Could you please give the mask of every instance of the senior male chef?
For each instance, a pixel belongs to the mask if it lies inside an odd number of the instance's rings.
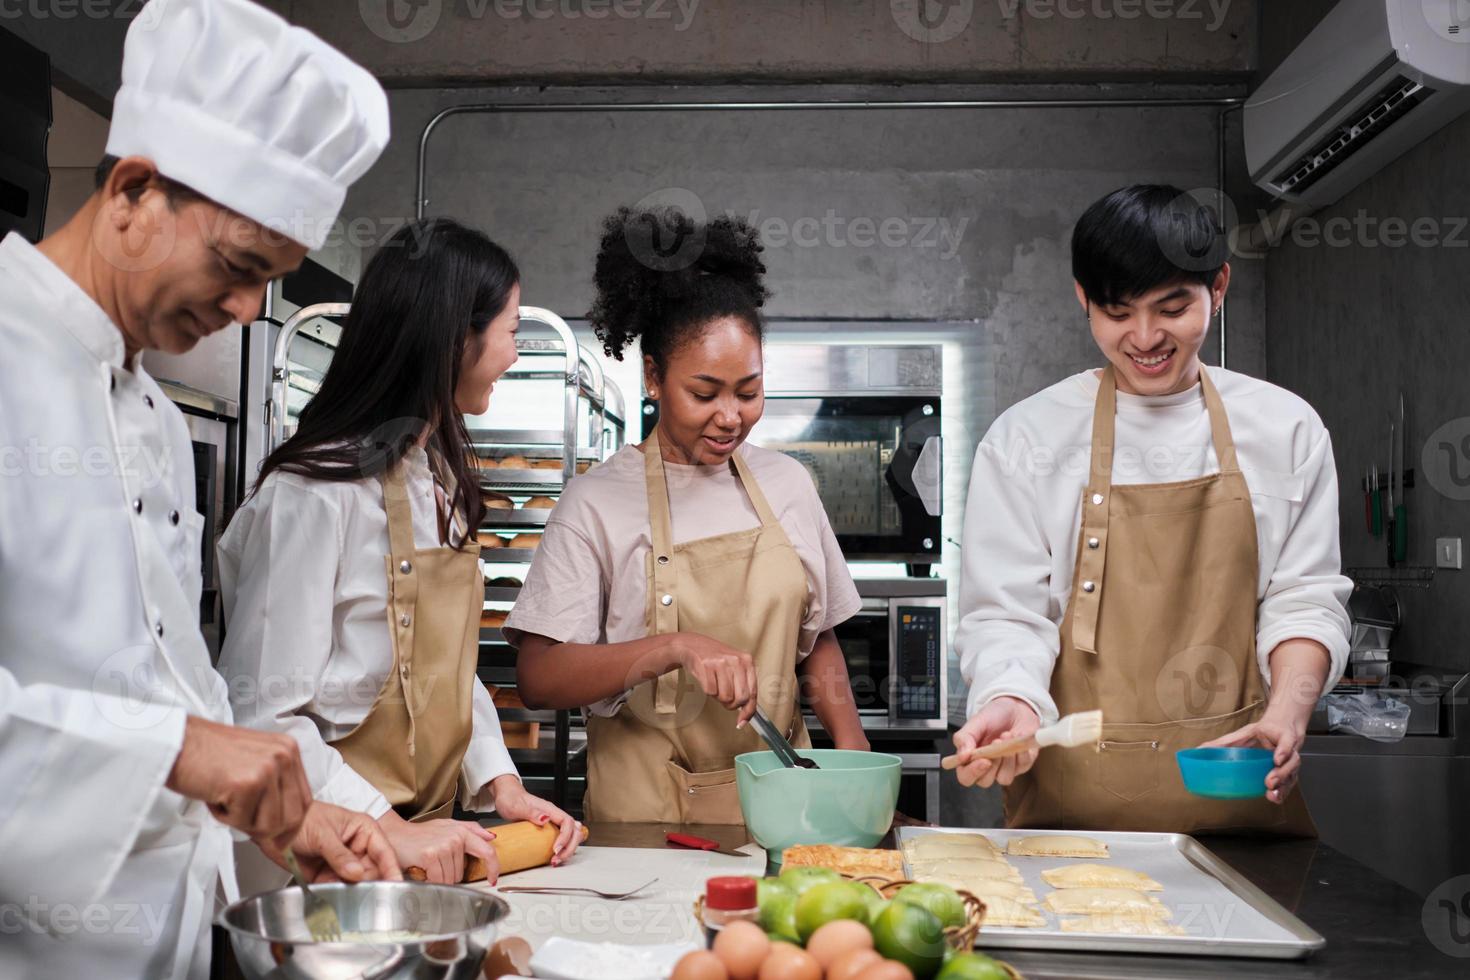
[[[142,350],[188,351],[204,336],[256,317],[267,282],[296,268],[334,221],[348,186],[374,162],[389,137],[385,94],[369,74],[315,37],[247,0],[173,0],[149,7],[131,26],[98,190],[63,228],[34,247],[15,233],[0,242],[0,899],[0,977],[206,977],[217,881],[233,897],[231,826],[276,855],[289,842],[314,875],[399,877],[391,849],[369,817],[313,802],[293,739],[233,727],[224,681],[213,669],[198,626],[202,518],[196,511],[191,444],[181,415],[138,361]]]

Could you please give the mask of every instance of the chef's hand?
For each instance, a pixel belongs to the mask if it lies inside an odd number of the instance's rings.
[[[1217,739],[1206,743],[1201,747],[1257,747],[1273,749],[1275,766],[1266,777],[1266,799],[1281,805],[1290,794],[1298,779],[1301,764],[1300,749],[1306,733],[1306,722],[1283,712],[1273,712],[1269,707],[1260,720]]]
[[[968,752],[995,742],[1030,736],[1040,727],[1039,717],[1029,704],[1016,698],[1002,696],[993,699],[958,731],[953,740],[957,751],[962,757]],[[959,767],[956,773],[961,785],[989,787],[998,781],[1003,786],[1009,786],[1017,776],[1029,770],[1037,758],[1038,750],[1034,748],[1023,753],[996,760],[979,759]]]
[[[430,883],[459,884],[463,879],[467,855],[480,858],[485,864],[488,882],[493,883],[498,877],[498,856],[489,842],[496,836],[475,822],[449,819],[437,819],[420,822],[408,822],[391,809],[377,820],[394,850],[400,867],[418,867],[424,870]]]
[[[293,737],[221,724],[193,715],[187,717],[183,744],[165,785],[182,796],[205,802],[215,818],[254,839],[282,850],[297,834],[314,799]]]
[[[559,831],[553,847],[551,866],[562,864],[575,853],[581,842],[577,821],[564,811],[547,801],[528,793],[517,775],[505,774],[491,781],[496,814],[508,820],[525,820],[542,827],[549,822],[557,826]]]
[[[694,633],[680,633],[677,650],[679,664],[695,678],[706,695],[716,698],[725,707],[739,712],[737,727],[743,727],[754,715],[757,705],[758,680],[753,660],[749,654],[708,637]]]
[[[402,880],[395,852],[376,821],[365,814],[318,801],[310,807],[300,830],[290,845],[303,873],[314,883],[338,881],[354,882],[377,879]],[[283,850],[263,841],[261,848],[272,861],[285,868]]]

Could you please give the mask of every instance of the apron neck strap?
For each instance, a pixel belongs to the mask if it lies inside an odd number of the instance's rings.
[[[382,486],[389,534],[390,552],[395,561],[410,557],[415,551],[413,534],[412,513],[404,473],[405,462],[401,460],[396,464],[391,466],[378,476]]]
[[[669,555],[673,549],[670,505],[664,463],[662,459],[659,431],[656,426],[643,447],[652,543],[656,555]],[[763,527],[777,524],[774,513],[739,451],[731,455],[730,466],[751,502]]]
[[[1110,364],[1103,372],[1095,404],[1092,434],[1089,492],[1106,494],[1111,490],[1112,468],[1115,445],[1115,423],[1117,398],[1116,375],[1114,367]],[[1222,400],[1203,363],[1200,367],[1200,383],[1211,426],[1213,444],[1222,474],[1239,473],[1239,463],[1231,431]]]

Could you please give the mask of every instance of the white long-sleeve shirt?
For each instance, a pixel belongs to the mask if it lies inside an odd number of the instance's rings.
[[[217,547],[227,630],[219,667],[228,682],[238,724],[295,736],[316,798],[379,818],[389,809],[388,801],[329,744],[351,732],[367,715],[394,664],[384,558],[389,552],[387,516],[378,478],[333,483],[276,470],[235,515]],[[490,693],[478,679],[474,680],[472,737],[462,765],[461,802],[469,810],[490,810],[494,804],[487,785],[497,776],[515,773]],[[440,537],[433,479],[424,450],[415,448],[406,459],[405,475],[417,548],[438,546]]]
[[[1083,493],[1087,480],[1098,374],[1090,370],[1066,379],[1015,405],[997,420],[976,449],[962,537],[962,575],[955,646],[969,691],[967,714],[971,717],[993,698],[1006,694],[1030,702],[1046,724],[1058,716],[1048,688],[1060,647],[1060,627],[1071,592]],[[1269,686],[1269,655],[1284,639],[1303,638],[1320,642],[1332,656],[1327,686],[1335,684],[1346,664],[1350,632],[1346,603],[1352,582],[1341,574],[1337,481],[1329,433],[1310,405],[1286,390],[1248,376],[1217,368],[1209,370],[1223,400],[1254,510],[1258,540],[1257,649],[1259,668]],[[1184,392],[1155,398],[1118,393],[1113,480],[1115,484],[1166,483],[1219,472],[1201,387]]]
[[[222,863],[230,861],[230,834],[200,803],[184,799],[165,785],[183,741],[186,714],[229,723],[230,705],[198,628],[203,517],[196,512],[192,445],[181,414],[139,364],[125,365],[122,335],[103,310],[55,264],[16,233],[0,242],[0,856],[0,975],[7,978],[103,976],[202,977],[208,973],[210,920]]]

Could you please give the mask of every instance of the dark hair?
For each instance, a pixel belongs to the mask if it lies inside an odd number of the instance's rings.
[[[702,225],[675,207],[635,211],[624,206],[605,220],[594,275],[596,298],[588,317],[607,354],[618,361],[636,338],[662,375],[670,355],[697,336],[711,321],[730,316],[742,320],[758,341],[764,335],[760,308],[770,295],[763,285],[765,267],[760,258],[763,248],[755,231],[738,217],[721,217]],[[672,254],[665,246],[665,234],[676,247]]]
[[[1076,225],[1072,238],[1072,274],[1092,303],[1108,307],[1130,301],[1160,287],[1184,283],[1213,284],[1229,254],[1223,229],[1213,212],[1184,191],[1172,186],[1139,184],[1116,190],[1090,206]]]
[[[207,198],[187,186],[160,174],[155,175],[154,182],[164,194],[166,199],[171,206]],[[94,181],[96,190],[102,190],[116,166],[120,162],[120,158],[112,155],[105,155],[94,170]],[[141,186],[127,191],[130,200],[135,203],[144,190]]]
[[[451,511],[462,514],[472,534],[484,513],[475,469],[471,466],[472,442],[453,400],[465,351],[504,309],[521,274],[509,254],[483,234],[445,217],[410,223],[393,234],[367,264],[343,325],[340,342],[317,392],[301,412],[295,434],[266,457],[255,485],[256,490],[276,468],[320,480],[345,481],[376,475],[397,464],[430,424],[430,464],[443,486],[452,488]]]

